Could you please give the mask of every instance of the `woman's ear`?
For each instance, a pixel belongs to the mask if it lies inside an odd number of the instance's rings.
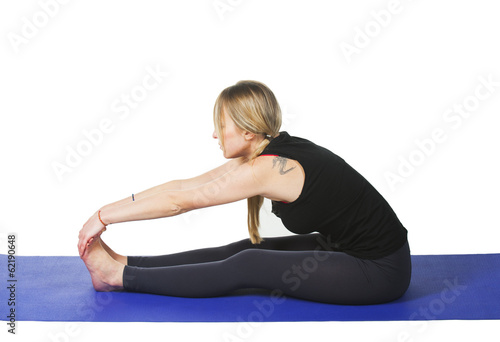
[[[243,136],[246,141],[249,141],[254,139],[256,135],[256,134],[246,131],[244,131]]]

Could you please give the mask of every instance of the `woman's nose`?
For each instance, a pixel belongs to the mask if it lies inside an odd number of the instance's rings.
[[[215,130],[214,131],[212,135],[214,139],[218,139],[218,137]]]

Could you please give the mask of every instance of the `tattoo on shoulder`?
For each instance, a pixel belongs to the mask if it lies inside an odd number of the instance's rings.
[[[285,171],[288,159],[287,158],[276,156],[273,160],[273,168],[278,164],[280,175],[284,175],[296,168],[297,167],[292,167]]]

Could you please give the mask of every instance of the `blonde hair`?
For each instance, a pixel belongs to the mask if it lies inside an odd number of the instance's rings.
[[[222,124],[223,120],[223,109],[239,129],[255,134],[261,134],[266,137],[256,149],[249,159],[251,161],[261,154],[269,143],[271,138],[276,136],[279,132],[282,122],[282,117],[279,105],[273,93],[267,86],[262,83],[254,81],[240,81],[233,85],[223,90],[217,98],[214,108],[214,124],[216,133],[223,147],[224,145]],[[247,199],[248,207],[248,228],[250,239],[253,244],[257,244],[262,241],[258,229],[260,224],[259,215],[260,209],[263,203],[263,197],[258,195]]]

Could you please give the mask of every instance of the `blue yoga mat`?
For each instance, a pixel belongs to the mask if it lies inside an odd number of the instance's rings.
[[[276,297],[265,291],[244,291],[229,296],[213,298],[183,298],[135,293],[120,292],[104,293],[94,291],[86,267],[78,257],[60,257],[16,256],[15,282],[10,282],[5,254],[0,256],[1,265],[0,310],[1,320],[7,321],[14,293],[16,321],[86,321],[103,322],[230,322],[253,321],[368,321],[407,320],[447,320],[454,319],[467,320],[500,319],[500,254],[485,254],[481,255],[442,255],[412,256],[413,274],[410,288],[402,298],[387,304],[361,306],[352,306],[323,304],[286,297]],[[15,291],[7,288],[15,283]]]

